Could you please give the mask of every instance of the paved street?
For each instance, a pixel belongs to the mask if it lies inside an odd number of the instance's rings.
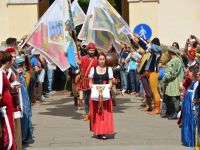
[[[45,102],[36,104],[33,108],[33,118],[34,138],[35,142],[33,144],[25,146],[24,149],[29,150],[91,150],[101,150],[99,149],[108,150],[176,150],[191,150],[187,148],[182,146],[180,140],[180,130],[176,124],[176,121],[170,121],[166,119],[162,119],[158,116],[151,116],[140,110],[141,98],[137,98],[133,96],[118,96],[117,101],[117,105],[114,109],[115,130],[115,134],[114,138],[109,139],[105,141],[96,139],[94,138],[92,133],[89,130],[89,122],[84,122],[82,119],[84,111],[82,110],[78,110],[73,107],[73,103],[72,98],[58,93],[58,95],[50,98]]]

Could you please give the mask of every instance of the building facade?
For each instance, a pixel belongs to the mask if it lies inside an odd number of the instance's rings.
[[[131,30],[133,31],[135,27],[139,24],[144,23],[151,27],[153,33],[152,37],[159,37],[162,43],[167,45],[171,45],[175,40],[179,43],[182,48],[185,43],[187,38],[192,34],[200,37],[200,0],[122,0],[122,5],[123,9],[122,13],[124,17],[129,23]]]
[[[39,17],[44,13],[49,6],[48,0],[41,0],[43,1],[35,0],[0,0],[0,44],[5,41],[8,37],[15,37],[20,40],[20,38],[27,34],[31,32],[34,26],[38,21]]]
[[[200,0],[121,0],[122,4],[122,15],[129,24],[132,31],[134,30],[135,26],[142,23],[146,24],[150,26],[153,34],[152,37],[159,37],[162,43],[170,46],[172,42],[177,41],[183,47],[186,39],[192,34],[200,37]],[[38,20],[54,0],[0,0],[0,43],[5,40],[9,37],[15,37],[19,39],[24,35],[31,32],[34,26],[38,21]]]

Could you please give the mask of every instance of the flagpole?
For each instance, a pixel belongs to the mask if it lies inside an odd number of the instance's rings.
[[[81,58],[80,54],[80,50],[78,49],[77,38],[75,29],[73,19],[71,8],[71,5],[70,0],[68,0],[69,12],[70,16],[72,23],[71,21],[72,25],[72,31],[73,29],[72,33],[74,38],[74,40],[77,50],[78,56],[78,60],[79,62]],[[77,80],[77,83],[76,83],[76,79],[79,80],[80,82],[81,76],[81,68],[80,64],[78,64],[80,72],[78,73],[80,74],[75,77],[75,82],[76,84],[79,82]]]
[[[72,37],[74,37],[74,41],[76,46],[78,55],[78,56],[79,61],[81,57],[80,54],[80,50],[78,48],[77,40],[76,31],[74,25],[72,13],[71,9],[71,5],[70,0],[68,0],[69,12],[71,20],[72,26],[72,35],[73,33]]]

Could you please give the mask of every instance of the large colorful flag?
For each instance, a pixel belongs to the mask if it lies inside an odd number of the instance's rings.
[[[63,71],[64,71],[70,67],[70,64],[68,60],[68,57],[75,57],[76,54],[72,54],[72,49],[76,52],[74,44],[72,45],[74,42],[70,34],[70,25],[71,25],[69,0],[55,0],[54,2],[45,13],[41,18],[38,23],[35,27],[32,33],[28,42],[30,45],[37,49],[43,54],[47,56],[49,58]],[[70,47],[70,55],[68,54],[68,50]],[[74,58],[70,58],[70,60],[75,60]]]
[[[74,24],[75,27],[84,23],[85,15],[85,14],[82,9],[78,3],[78,0],[74,0],[71,5],[72,14],[73,18]]]
[[[90,0],[90,2],[86,17],[82,28],[80,32],[78,37],[80,40],[84,40],[87,43],[91,41],[95,42],[98,48],[106,50],[111,46],[109,45],[116,43],[120,44],[120,42],[122,42],[130,45],[130,41],[127,35],[129,35],[124,33],[124,29],[129,28],[127,24],[123,19],[109,3],[105,0],[100,0],[96,1],[94,0]]]

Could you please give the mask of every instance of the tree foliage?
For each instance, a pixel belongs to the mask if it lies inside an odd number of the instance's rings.
[[[121,7],[120,9],[121,4],[120,6],[121,1],[119,0],[108,0],[111,5],[120,13],[121,13],[120,10],[121,12]],[[87,10],[89,3],[90,0],[78,0],[79,3],[85,13],[87,12]]]
[[[109,3],[120,13],[121,13],[121,0],[108,0]],[[86,14],[87,12],[87,11],[89,4],[90,0],[78,0],[78,2],[81,7]],[[78,26],[76,28],[77,33],[79,33],[81,29],[82,25]],[[71,0],[72,2],[74,1],[72,0]]]

